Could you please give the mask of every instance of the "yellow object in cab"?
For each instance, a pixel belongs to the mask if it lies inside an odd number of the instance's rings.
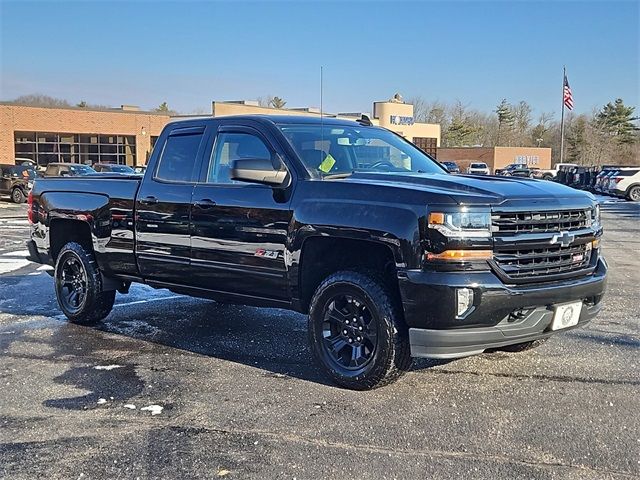
[[[325,173],[326,173],[330,172],[334,165],[335,165],[336,161],[332,156],[332,155],[328,154],[318,167],[319,170]]]

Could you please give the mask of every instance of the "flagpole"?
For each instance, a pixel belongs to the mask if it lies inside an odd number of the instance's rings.
[[[564,88],[566,76],[566,68],[564,65],[563,68],[562,93],[562,99],[561,122],[561,138],[560,159],[560,163],[563,163],[564,149],[564,112],[565,108],[564,93]]]

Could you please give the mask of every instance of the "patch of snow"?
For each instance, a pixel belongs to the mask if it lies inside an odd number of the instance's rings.
[[[107,371],[122,367],[121,365],[117,365],[113,364],[111,365],[95,366],[94,369],[99,370],[107,370]]]
[[[162,406],[153,404],[145,407],[143,407],[139,410],[144,411],[150,411],[152,416],[153,415],[157,415],[161,413],[163,409],[163,407]]]
[[[20,251],[15,251],[7,252],[2,254],[3,256],[20,257],[26,258],[29,254],[28,250],[18,250]]]
[[[3,274],[12,272],[28,266],[30,262],[24,258],[18,258],[0,258],[0,274]],[[12,254],[14,252],[9,252]]]
[[[103,398],[99,398],[97,402],[98,405],[107,403],[107,400]]]
[[[136,409],[136,406],[133,404],[126,404],[122,407],[129,409]]]

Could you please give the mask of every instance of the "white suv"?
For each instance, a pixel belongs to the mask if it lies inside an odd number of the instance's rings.
[[[619,171],[609,179],[609,193],[610,193],[616,196],[626,198],[627,200],[639,202],[640,200],[640,168],[626,168]]]
[[[480,175],[490,175],[490,171],[486,163],[476,162],[472,163],[471,163],[467,169],[467,173],[469,174]]]

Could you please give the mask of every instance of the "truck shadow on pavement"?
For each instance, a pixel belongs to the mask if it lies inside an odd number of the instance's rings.
[[[146,385],[136,371],[142,354],[153,356],[155,364],[152,369],[161,370],[174,362],[174,355],[166,347],[261,369],[265,375],[281,379],[291,377],[328,386],[335,387],[314,363],[308,344],[306,316],[289,311],[227,304],[181,296],[137,286],[133,298],[118,295],[116,307],[106,319],[92,326],[82,326],[69,323],[58,310],[50,277],[44,273],[0,277],[0,288],[12,299],[12,291],[30,285],[31,295],[47,300],[33,303],[0,299],[0,312],[22,317],[19,322],[0,327],[0,348],[8,358],[33,360],[72,364],[65,372],[53,379],[55,383],[80,389],[88,393],[77,396],[47,400],[44,404],[49,407],[75,410],[93,408],[100,399],[124,402],[143,393]],[[423,369],[449,362],[416,360],[414,369]],[[14,351],[9,345],[13,342],[21,346]],[[43,335],[42,329],[52,330],[51,335]]]

